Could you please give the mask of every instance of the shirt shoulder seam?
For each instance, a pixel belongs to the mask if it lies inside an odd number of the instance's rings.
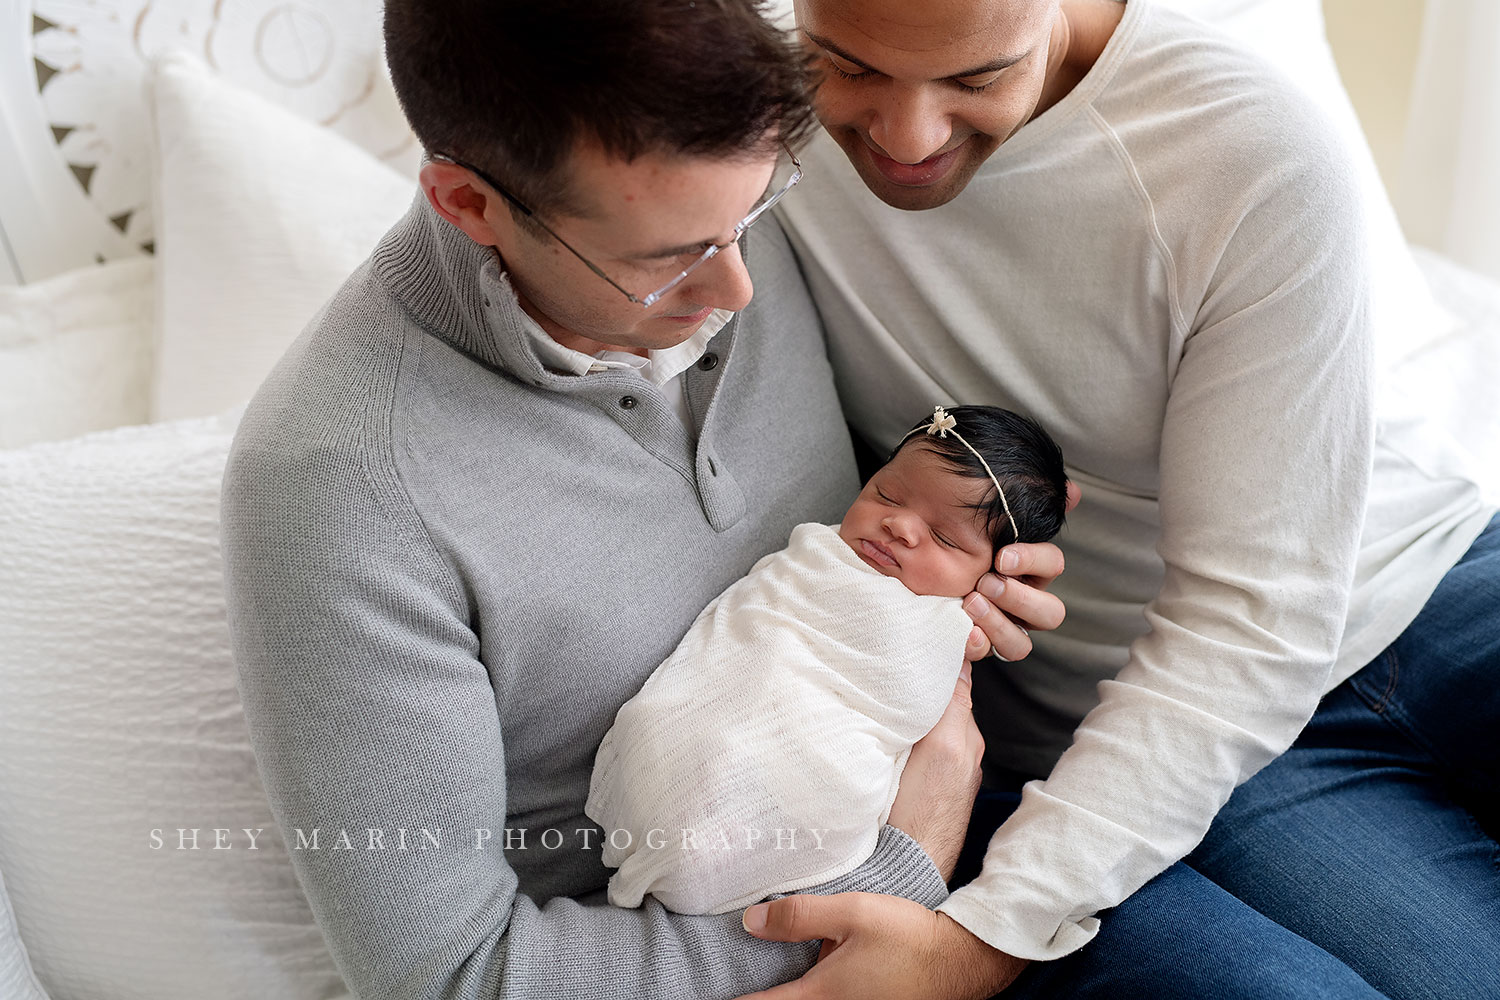
[[[1092,101],[1086,108],[1088,118],[1105,139],[1121,166],[1131,188],[1141,202],[1152,241],[1163,262],[1166,279],[1168,304],[1176,334],[1180,337],[1186,336],[1188,326],[1180,304],[1179,283],[1175,258],[1161,230],[1153,198],[1140,175],[1134,160],[1117,133]]]
[[[407,337],[412,331],[407,330],[399,339],[395,362],[395,372],[381,415],[379,458],[384,460],[377,463],[376,448],[366,448],[365,471],[376,496],[387,508],[393,517],[401,519],[403,514],[409,515],[415,526],[415,531],[435,565],[447,591],[446,596],[457,609],[465,607],[464,591],[451,565],[442,555],[415,500],[402,476],[397,458],[396,412],[401,393],[402,367],[407,358]],[[410,450],[410,421],[402,421],[405,433],[399,447]],[[425,331],[417,330],[417,337],[429,336]],[[420,361],[420,351],[415,361]]]

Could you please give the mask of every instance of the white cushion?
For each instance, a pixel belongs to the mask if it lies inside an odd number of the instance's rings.
[[[154,177],[160,298],[152,416],[158,420],[215,413],[247,400],[291,341],[410,204],[417,190],[413,182],[347,141],[217,76],[194,58],[179,51],[158,59],[153,74],[155,120]]]
[[[147,257],[82,268],[28,286],[0,286],[0,449],[143,422],[148,418],[154,262]]]
[[[1363,192],[1370,237],[1373,330],[1382,366],[1388,366],[1418,345],[1443,337],[1452,329],[1455,321],[1436,303],[1406,241],[1347,92],[1342,83],[1327,39],[1320,0],[1155,0],[1221,28],[1297,82],[1328,118],[1348,149]]]
[[[0,864],[35,973],[55,1000],[201,1000],[206,997],[297,1000],[340,996],[343,986],[296,881],[258,777],[239,700],[222,595],[218,521],[220,480],[236,421],[229,416],[134,427],[0,453],[0,752]],[[177,828],[200,828],[199,846],[212,847],[215,826],[233,830],[232,850],[177,850]],[[243,828],[262,828],[257,850],[249,850]]]
[[[48,1000],[47,995],[35,977],[18,930],[2,877],[0,877],[0,996],[10,1000]]]
[[[36,281],[95,263],[97,254],[110,259],[142,255],[153,238],[147,94],[143,85],[151,58],[171,47],[185,47],[209,60],[220,75],[301,117],[337,133],[413,177],[420,156],[384,68],[381,3],[376,0],[48,0],[17,0],[0,4],[0,238],[0,283],[12,270],[19,282]]]
[[[1500,506],[1500,406],[1495,405],[1495,388],[1500,385],[1500,282],[1465,268],[1432,251],[1418,248],[1414,254],[1438,302],[1457,319],[1454,329],[1445,337],[1421,345],[1384,373],[1386,397],[1395,401],[1386,410],[1421,415],[1427,426],[1441,429],[1464,459],[1462,474],[1478,484],[1487,502]]]

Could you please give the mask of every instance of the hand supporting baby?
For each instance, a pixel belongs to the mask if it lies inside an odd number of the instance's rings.
[[[931,857],[945,881],[950,878],[964,840],[972,805],[980,783],[984,741],[972,715],[972,663],[993,651],[1003,660],[1020,660],[1033,649],[1028,629],[1053,630],[1063,621],[1065,610],[1061,600],[1046,590],[1064,570],[1064,555],[1056,545],[1049,543],[1013,543],[997,551],[994,566],[997,574],[986,573],[963,604],[975,623],[966,647],[966,660],[947,709],[931,731],[915,744],[903,771],[887,822],[915,839]],[[1071,511],[1080,502],[1080,490],[1071,480],[1067,486],[1066,510]]]
[[[1049,543],[1014,543],[1003,548],[995,555],[994,574],[987,573],[978,581],[977,590],[965,598],[963,607],[976,624],[966,647],[967,659],[976,661],[988,655],[991,649],[1004,661],[1023,660],[1033,649],[1027,629],[1054,630],[1062,623],[1065,613],[1063,602],[1045,590],[1064,570],[1063,554],[1056,545]],[[1076,483],[1068,481],[1066,511],[1071,512],[1080,501],[1081,493]]]
[[[972,715],[971,663],[964,662],[952,698],[936,726],[913,747],[900,779],[897,793],[886,822],[916,840],[934,862],[945,882],[951,877],[965,837],[972,805],[980,784],[984,742]]]

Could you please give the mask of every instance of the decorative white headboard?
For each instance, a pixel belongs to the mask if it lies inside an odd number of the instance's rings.
[[[0,233],[0,283],[31,282],[94,262],[151,252],[153,236],[150,200],[148,109],[143,84],[149,59],[168,48],[187,47],[228,79],[346,137],[402,171],[414,176],[420,152],[403,118],[386,75],[381,43],[381,3],[371,0],[0,0]]]

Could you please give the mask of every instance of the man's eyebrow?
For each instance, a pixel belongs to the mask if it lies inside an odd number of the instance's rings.
[[[627,258],[632,259],[646,260],[680,256],[695,252],[702,252],[709,245],[716,241],[711,238],[707,238],[700,241],[648,251],[629,254]]]
[[[943,77],[942,79],[958,80],[1000,71],[1023,60],[1027,54],[1000,57],[985,64]],[[845,51],[829,40],[803,29],[804,34],[818,46],[869,72],[879,73],[882,72]]]
[[[718,243],[718,238],[710,236],[695,242],[686,243],[658,249],[633,253],[626,255],[626,259],[647,260],[681,256],[692,253],[702,253],[709,245]]]

